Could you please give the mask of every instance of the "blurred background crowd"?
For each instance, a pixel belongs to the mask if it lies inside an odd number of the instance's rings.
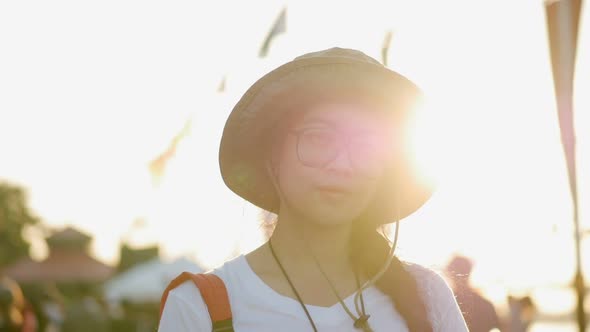
[[[50,230],[32,215],[25,201],[22,189],[2,183],[0,187],[0,213],[3,222],[0,228],[1,245],[0,276],[0,332],[63,331],[154,331],[157,326],[160,297],[167,284],[178,274],[184,271],[202,272],[203,268],[190,259],[182,257],[171,261],[162,260],[157,246],[134,249],[124,244],[120,246],[120,258],[117,264],[106,264],[94,258],[91,252],[92,237],[73,227]],[[25,227],[36,227],[46,234],[47,256],[41,260],[32,260],[28,254],[29,244],[20,235]]]

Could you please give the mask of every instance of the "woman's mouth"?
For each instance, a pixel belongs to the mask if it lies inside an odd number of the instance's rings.
[[[326,197],[335,199],[344,197],[348,195],[351,191],[344,187],[336,186],[318,186],[317,189],[322,195]]]

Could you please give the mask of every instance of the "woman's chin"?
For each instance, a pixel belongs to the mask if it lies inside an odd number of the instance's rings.
[[[360,215],[360,211],[352,211],[344,207],[337,208],[324,206],[314,211],[314,216],[310,219],[314,221],[318,226],[333,227],[343,226],[351,223]]]

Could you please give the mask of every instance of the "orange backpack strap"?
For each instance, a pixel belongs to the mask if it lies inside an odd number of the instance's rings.
[[[217,276],[213,274],[195,274],[187,272],[183,272],[169,284],[162,295],[160,311],[160,317],[161,317],[169,292],[183,283],[187,281],[192,281],[199,290],[204,301],[208,309],[210,317],[212,322],[213,332],[234,332],[233,328],[232,315],[227,290],[223,281]]]

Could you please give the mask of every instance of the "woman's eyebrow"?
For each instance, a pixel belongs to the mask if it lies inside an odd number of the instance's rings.
[[[308,119],[306,119],[301,123],[299,127],[304,127],[317,125],[322,126],[334,126],[334,122],[324,118],[318,118],[312,117]]]

